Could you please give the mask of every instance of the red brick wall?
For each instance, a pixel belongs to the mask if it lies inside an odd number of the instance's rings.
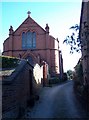
[[[32,67],[26,62],[22,63],[24,64],[20,63],[22,64],[18,66],[18,69],[17,67],[14,73],[13,72],[11,76],[5,78],[5,76],[2,80],[2,84],[3,82],[2,87],[2,113],[3,111],[2,117],[5,118],[17,118],[19,116],[20,112],[25,110],[27,106],[27,101],[31,98],[30,91],[30,81],[31,79],[29,75],[29,70],[33,71]],[[37,94],[38,91],[36,90],[39,90],[39,87],[36,86],[38,86],[36,82],[33,78],[33,77],[32,75],[33,82],[32,80],[33,85],[32,90],[33,88],[33,95]]]
[[[11,41],[11,37],[10,35],[9,39],[4,42],[4,50],[3,54],[6,55],[14,56],[19,57],[19,55],[20,53],[23,57],[24,52],[25,52],[27,51],[23,51],[22,48],[22,32],[26,32],[30,30],[31,31],[35,31],[36,33],[36,49],[32,50],[31,52],[36,56],[38,56],[38,54],[40,55],[41,59],[45,60],[49,65],[49,68],[53,71],[55,71],[55,73],[59,73],[59,55],[58,44],[57,40],[54,40],[56,39],[48,34],[50,33],[46,33],[46,31],[37,24],[33,19],[29,17],[29,18],[26,19],[17,29],[12,35],[12,39]],[[12,51],[4,52],[8,50],[14,50]],[[8,43],[10,44],[8,47]],[[12,43],[12,47],[11,45],[10,43]],[[55,55],[56,53],[56,57]]]

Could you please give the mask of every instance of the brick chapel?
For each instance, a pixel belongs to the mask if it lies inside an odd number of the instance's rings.
[[[14,31],[12,26],[10,26],[9,33],[9,37],[4,41],[3,46],[3,55],[7,56],[11,56],[16,57],[23,59],[28,59],[32,65],[37,62],[40,66],[44,60],[47,64],[48,64],[51,77],[52,76],[59,75],[59,73],[62,77],[63,69],[63,63],[62,54],[60,50],[59,49],[59,40],[54,38],[53,36],[49,35],[49,27],[47,23],[45,29],[44,29],[37,23],[31,18],[30,13],[31,12],[28,12],[28,16],[24,22]]]

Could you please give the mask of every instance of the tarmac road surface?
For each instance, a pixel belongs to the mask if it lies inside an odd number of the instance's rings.
[[[45,119],[50,118],[61,118],[59,119],[64,118],[82,118],[83,120],[87,119],[89,120],[89,117],[86,109],[85,111],[79,102],[76,98],[73,90],[73,81],[69,81],[67,82],[66,82],[62,84],[51,87],[46,87],[42,88],[42,91],[41,92],[39,101],[37,101],[35,105],[32,109],[28,108],[26,114],[25,113],[25,118],[47,118]]]

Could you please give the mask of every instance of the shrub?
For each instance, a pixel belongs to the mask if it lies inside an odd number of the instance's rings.
[[[4,56],[0,56],[0,62],[1,60],[0,65],[0,67],[5,68],[12,68],[17,66],[19,61],[20,60],[14,57]]]
[[[49,84],[56,84],[60,82],[59,78],[55,77],[49,79]]]
[[[73,73],[74,87],[75,92],[81,94],[82,96],[82,94],[84,90],[83,86],[84,88],[83,83],[83,70],[81,58],[75,67],[75,72]]]
[[[68,80],[67,73],[63,73],[63,81],[67,81]]]

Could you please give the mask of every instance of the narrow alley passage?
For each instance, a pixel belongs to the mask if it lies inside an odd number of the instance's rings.
[[[82,118],[84,119],[89,117],[87,114],[87,111],[84,110],[77,99],[76,99],[75,95],[73,91],[73,81],[69,81],[63,84],[52,87],[46,87],[42,88],[42,91],[41,92],[39,101],[37,101],[34,107],[30,109],[31,108],[28,108],[26,114],[25,113],[25,118]]]

